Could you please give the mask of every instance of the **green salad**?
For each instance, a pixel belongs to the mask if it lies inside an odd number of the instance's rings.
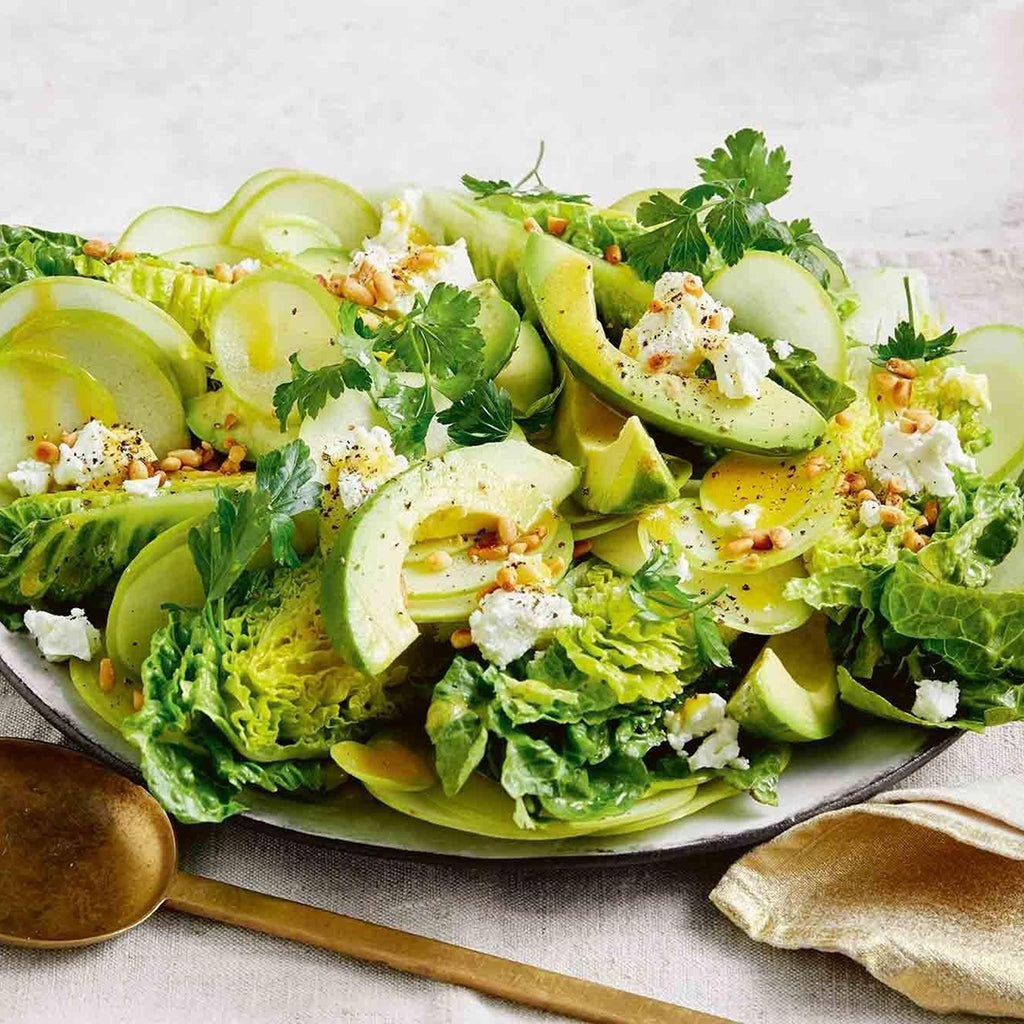
[[[922,273],[892,266],[850,273],[806,219],[778,220],[772,206],[790,190],[790,161],[758,131],[743,128],[679,176],[686,187],[635,192],[608,206],[546,186],[538,162],[521,181],[463,175],[461,190],[404,189],[376,204],[333,178],[277,169],[254,176],[217,212],[162,206],[138,215],[116,243],[23,226],[0,226],[0,394],[9,420],[0,438],[0,609],[7,630],[28,630],[45,659],[69,662],[71,686],[137,749],[148,787],[181,822],[211,822],[245,810],[252,790],[283,791],[345,811],[334,790],[361,786],[385,805],[421,819],[488,836],[540,839],[634,831],[672,821],[727,797],[776,804],[794,744],[821,743],[876,716],[927,729],[980,729],[1024,718],[1024,505],[1017,479],[1024,468],[1024,328],[987,324],[959,334],[933,309]]]

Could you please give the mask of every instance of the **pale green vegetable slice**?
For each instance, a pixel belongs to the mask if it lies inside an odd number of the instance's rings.
[[[970,372],[986,374],[992,408],[987,418],[992,430],[992,444],[977,454],[978,471],[993,479],[1016,479],[1024,469],[1024,418],[1021,414],[1021,402],[1024,395],[1024,327],[1007,324],[992,324],[977,327],[959,336],[955,348],[960,350],[954,358],[965,365]]]
[[[92,376],[63,356],[25,351],[0,351],[0,406],[4,411],[4,429],[0,434],[0,492],[14,493],[6,475],[15,469],[19,461],[33,458],[36,444],[42,440],[59,441],[62,433],[76,429],[93,417],[109,424],[117,420],[116,405],[108,390]]]
[[[259,222],[258,233],[260,248],[270,253],[290,255],[314,248],[339,248],[341,243],[338,235],[329,226],[314,218],[298,214],[269,215]]]
[[[186,412],[189,429],[201,440],[206,441],[219,451],[227,452],[233,443],[244,446],[250,458],[256,458],[286,445],[298,436],[293,416],[285,431],[281,431],[279,422],[275,417],[256,409],[233,393],[229,388],[223,387],[194,398],[188,404]]]
[[[365,237],[375,235],[379,227],[379,216],[366,199],[349,186],[330,178],[311,174],[295,173],[277,178],[254,195],[240,210],[229,229],[225,241],[247,248],[261,248],[263,231],[277,232],[272,237],[280,238],[280,227],[290,222],[298,233],[300,225],[305,225],[306,244],[286,251],[298,251],[311,245],[328,245],[351,249],[357,248]],[[310,221],[317,224],[318,237],[314,241],[308,229]]]
[[[31,320],[41,317],[54,318],[59,314],[91,312],[118,319],[149,340],[153,347],[151,352],[160,364],[176,381],[183,397],[187,399],[206,391],[206,357],[185,330],[173,318],[153,304],[103,281],[80,277],[51,277],[25,281],[0,295],[0,340]]]
[[[920,330],[938,326],[930,298],[927,279],[924,273],[914,269],[898,267],[880,267],[855,271],[851,276],[852,287],[858,298],[857,308],[844,320],[844,329],[853,340],[867,347],[883,343],[891,336],[897,323],[906,319],[908,314],[906,288],[903,279],[908,279],[916,327]]]
[[[70,659],[68,666],[73,686],[91,710],[106,722],[119,730],[124,718],[134,713],[133,696],[133,686],[121,676],[117,679],[113,688],[106,693],[100,688],[99,669],[101,659],[109,652],[101,646],[91,661],[86,662],[75,658]]]
[[[292,263],[313,275],[319,274],[329,279],[332,275],[348,275],[351,265],[351,260],[347,251],[341,249],[314,247],[297,253],[289,257]]]
[[[554,386],[554,368],[548,350],[536,329],[529,321],[523,320],[520,325],[518,335],[511,358],[495,377],[495,383],[508,392],[518,413],[524,412],[544,396],[550,393]]]
[[[109,314],[83,310],[70,310],[33,317],[8,336],[6,348],[56,354],[66,357],[99,381],[109,390],[117,408],[118,421],[138,429],[160,457],[174,449],[188,447],[191,442],[180,392],[175,381],[164,373],[158,365],[159,352],[148,338],[126,322]]]
[[[245,278],[229,290],[217,304],[212,314],[210,328],[211,348],[220,378],[231,391],[266,415],[273,415],[273,395],[277,385],[291,379],[290,356],[295,353],[305,369],[315,369],[337,360],[338,354],[333,342],[339,330],[337,316],[338,302],[309,276],[290,269],[276,268],[263,270]]]
[[[439,783],[429,751],[418,749],[400,736],[385,733],[375,735],[367,743],[344,741],[334,745],[330,752],[335,763],[349,775],[369,786],[397,792],[412,793],[430,789]]]
[[[190,245],[159,253],[161,259],[177,263],[186,263],[209,269],[220,263],[234,265],[248,258],[256,258],[257,252],[221,243],[207,243]]]
[[[718,272],[707,283],[707,290],[716,299],[733,310],[732,330],[748,331],[762,338],[783,339],[813,352],[821,369],[838,381],[844,378],[846,359],[846,342],[845,333],[828,294],[808,271],[789,258],[776,253],[752,250],[747,252],[737,263]]]

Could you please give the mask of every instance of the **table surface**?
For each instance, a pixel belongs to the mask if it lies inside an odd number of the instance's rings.
[[[928,0],[825,5],[806,0],[768,5],[629,2],[558,5],[527,0],[512,5],[424,2],[329,6],[304,2],[188,5],[128,0],[117,5],[37,2],[4,13],[11,41],[0,64],[2,220],[96,233],[157,202],[216,207],[247,175],[266,166],[301,166],[359,182],[457,183],[459,173],[514,177],[530,164],[539,138],[548,140],[547,181],[609,201],[640,186],[692,183],[692,159],[744,124],[759,126],[786,146],[796,172],[793,195],[778,205],[787,216],[809,215],[829,243],[869,260],[924,263],[954,324],[1024,319],[1023,194],[1024,10],[1016,4]],[[642,866],[573,870],[410,864],[309,846],[232,824],[184,830],[184,868],[431,936],[644,992],[746,1022],[918,1022],[932,1019],[837,955],[763,948],[736,931],[706,900],[733,855]],[[224,1021],[506,1022],[551,1019],[453,989],[165,911],[143,927],[99,948],[47,954],[0,949],[0,1020],[162,1023],[205,1016]],[[1024,726],[1014,726],[961,740],[907,784],[954,785],[1020,768]],[[57,734],[0,682],[0,734],[55,739]]]

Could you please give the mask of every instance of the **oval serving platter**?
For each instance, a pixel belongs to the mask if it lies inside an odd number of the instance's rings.
[[[623,836],[583,836],[570,839],[537,841],[491,839],[427,823],[393,811],[374,801],[357,782],[342,787],[328,797],[311,801],[255,792],[245,795],[251,809],[242,817],[256,826],[287,831],[318,841],[345,844],[364,852],[403,858],[461,858],[488,861],[621,863],[624,859],[645,860],[713,852],[760,843],[810,816],[866,799],[912,773],[954,742],[960,736],[867,718],[825,743],[795,748],[791,765],[781,778],[779,807],[763,807],[742,793],[671,824]],[[66,667],[45,662],[28,636],[13,634],[0,627],[0,674],[62,734],[123,771],[138,777],[136,753],[120,734],[85,703],[72,684]]]

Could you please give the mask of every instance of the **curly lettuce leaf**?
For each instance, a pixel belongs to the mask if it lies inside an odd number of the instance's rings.
[[[696,785],[712,779],[720,779],[739,791],[748,793],[756,802],[777,807],[779,779],[789,763],[791,752],[789,744],[769,743],[763,745],[748,756],[749,768],[700,769],[695,772],[690,769],[686,759],[678,756],[663,757],[657,760],[652,769],[652,778],[659,783],[688,783]]]
[[[74,260],[85,240],[74,234],[48,231],[23,225],[0,225],[0,293],[21,282],[41,277],[60,276],[74,276],[78,273]]]

